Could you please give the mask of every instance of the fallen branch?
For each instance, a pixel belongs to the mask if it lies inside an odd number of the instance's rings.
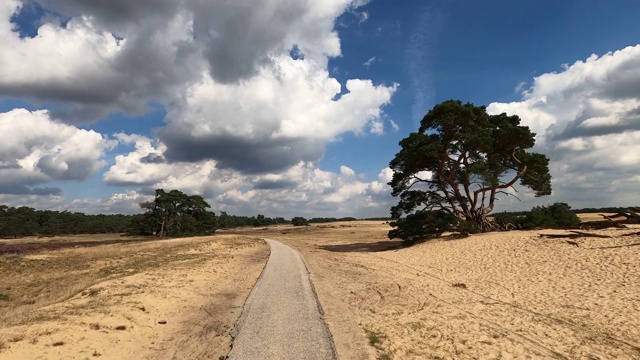
[[[617,228],[624,229],[629,228],[620,221],[608,220],[603,221],[593,221],[580,223],[578,226],[582,229],[595,230],[599,230],[611,228]]]
[[[589,233],[578,231],[573,231],[572,229],[571,234],[539,234],[540,237],[554,238],[563,238],[574,239],[584,237],[609,238],[612,238],[612,236],[606,235],[597,234]]]

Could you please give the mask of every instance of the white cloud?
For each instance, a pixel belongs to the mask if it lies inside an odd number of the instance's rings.
[[[375,57],[371,57],[362,64],[364,66],[367,68],[371,68],[369,67],[378,59]]]
[[[159,101],[168,104],[180,101],[185,87],[197,82],[205,71],[218,83],[232,84],[256,76],[264,66],[271,67],[279,56],[286,54],[295,46],[309,60],[326,68],[329,58],[341,55],[339,34],[333,30],[335,19],[346,10],[361,6],[359,1],[329,0],[321,2],[274,0],[256,2],[252,0],[227,1],[221,0],[203,2],[198,0],[175,1],[159,0],[151,4],[141,1],[80,2],[75,0],[39,0],[51,21],[41,24],[35,37],[21,39],[10,20],[22,6],[22,1],[9,0],[0,7],[0,52],[4,54],[0,59],[0,95],[26,98],[55,104],[52,113],[66,121],[85,122],[101,118],[113,111],[123,111],[128,114],[141,114],[149,101]],[[57,15],[70,19],[63,27]]]
[[[334,29],[337,16],[366,5],[366,0],[292,1],[288,0],[242,1],[156,0],[152,7],[145,1],[88,2],[73,0],[37,0],[47,12],[34,36],[21,38],[11,19],[19,14],[23,1],[7,0],[0,5],[0,54],[0,96],[22,99],[49,107],[48,111],[34,112],[30,116],[41,120],[43,132],[29,144],[26,133],[14,138],[28,149],[19,153],[20,144],[8,145],[0,166],[5,184],[27,184],[22,192],[59,193],[59,189],[35,188],[52,180],[82,180],[104,166],[104,152],[116,145],[99,134],[63,124],[94,121],[119,110],[128,115],[143,113],[150,102],[159,102],[167,111],[166,126],[157,131],[157,138],[118,133],[112,136],[122,145],[132,145],[134,150],[117,156],[103,178],[106,184],[136,189],[145,195],[154,187],[176,188],[207,195],[224,206],[251,213],[251,205],[290,211],[293,204],[313,210],[303,202],[320,203],[319,211],[351,213],[346,207],[350,200],[367,207],[382,201],[385,185],[363,182],[347,174],[321,171],[317,166],[327,145],[347,132],[364,135],[384,133],[384,106],[389,104],[399,84],[377,84],[367,79],[348,79],[342,84],[328,73],[328,60],[341,55],[340,38]],[[137,201],[136,194],[99,200],[81,199],[72,204],[79,207],[113,208]],[[369,13],[360,12],[362,21]],[[295,60],[289,52],[296,49]]]
[[[210,160],[193,163],[179,163],[164,164],[166,171],[153,173],[153,178],[148,175],[150,169],[140,159],[157,150],[148,148],[144,140],[140,140],[135,150],[128,155],[118,158],[116,163],[105,175],[105,180],[114,184],[122,183],[141,186],[149,192],[156,188],[177,189],[190,193],[203,194],[211,203],[215,211],[225,211],[236,214],[252,215],[257,213],[276,214],[287,217],[294,216],[298,213],[310,216],[384,216],[393,201],[386,182],[376,181],[368,182],[360,180],[354,170],[346,166],[341,166],[338,173],[321,170],[312,163],[301,162],[280,172],[252,175],[244,175],[231,169],[218,169],[215,163]],[[385,180],[384,176],[389,176],[390,168],[381,172],[380,179]],[[139,179],[137,185],[131,179]]]
[[[640,44],[600,56],[593,55],[584,61],[578,61],[571,65],[562,66],[564,71],[544,74],[535,78],[532,87],[523,92],[522,101],[507,103],[491,103],[486,110],[491,113],[519,114],[523,124],[528,126],[537,134],[535,151],[544,153],[551,158],[554,192],[553,199],[543,198],[539,201],[563,201],[571,203],[576,207],[635,204],[640,202],[637,190],[640,186],[640,182],[634,179],[640,166],[640,94]]]
[[[388,120],[390,123],[394,132],[398,132],[399,131],[399,127],[397,123],[391,119],[388,119]]]
[[[274,67],[263,67],[257,75],[238,84],[221,84],[207,78],[189,89],[185,106],[170,111],[167,116],[170,121],[169,125],[159,131],[159,137],[167,146],[167,158],[172,161],[197,161],[207,158],[216,159],[220,168],[230,168],[249,173],[258,173],[284,169],[301,161],[317,161],[321,158],[325,145],[344,132],[362,133],[367,126],[378,134],[382,129],[378,124],[383,114],[381,106],[388,104],[398,85],[386,86],[373,84],[371,80],[351,79],[346,82],[347,93],[341,95],[338,99],[333,99],[341,92],[341,85],[327,73],[326,69],[308,58],[295,60],[287,55],[273,59]]]
[[[15,109],[5,113],[0,113],[0,131],[3,135],[3,140],[0,144],[0,193],[28,194],[33,193],[47,194],[60,192],[58,189],[43,188],[38,186],[53,180],[82,180],[95,173],[107,163],[103,159],[105,151],[114,147],[116,143],[91,130],[83,130],[51,120],[47,111],[43,110],[31,112],[24,109]]]

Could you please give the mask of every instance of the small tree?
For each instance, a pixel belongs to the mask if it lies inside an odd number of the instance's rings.
[[[521,185],[534,190],[536,197],[551,194],[551,179],[548,168],[549,159],[541,154],[526,152],[535,144],[535,135],[527,126],[520,126],[520,117],[504,115],[487,115],[485,107],[477,107],[470,103],[464,104],[457,100],[449,100],[437,105],[423,118],[418,132],[412,133],[400,142],[401,149],[389,164],[394,173],[389,185],[393,188],[392,195],[400,198],[399,203],[390,210],[395,221],[390,224],[396,228],[389,233],[390,238],[398,237],[410,241],[438,236],[443,230],[456,229],[462,225],[464,232],[484,232],[498,229],[497,225],[488,221],[487,216],[494,208],[498,195],[510,195],[507,191],[519,181]]]

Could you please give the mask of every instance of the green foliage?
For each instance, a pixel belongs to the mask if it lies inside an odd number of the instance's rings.
[[[534,191],[537,197],[551,194],[551,179],[548,168],[549,159],[541,154],[526,152],[534,146],[535,136],[527,126],[520,126],[520,117],[503,114],[488,115],[484,106],[477,107],[470,103],[465,104],[457,100],[449,100],[437,105],[423,117],[418,131],[400,141],[401,150],[389,164],[394,173],[389,185],[393,188],[392,195],[400,198],[398,204],[391,209],[391,215],[396,221],[391,225],[403,227],[389,233],[389,237],[397,237],[411,242],[418,238],[429,238],[445,229],[458,229],[462,232],[488,231],[494,229],[485,216],[494,210],[496,197],[509,194],[505,191],[517,183]]]
[[[293,226],[309,226],[309,222],[303,217],[295,217],[293,218],[292,218],[291,222]]]
[[[505,228],[509,226],[509,224],[517,229],[522,229],[522,222],[523,218],[526,213],[513,213],[501,212],[503,213],[498,213],[494,215],[494,221],[502,227]]]
[[[260,214],[256,217],[230,215],[225,212],[221,212],[218,218],[218,224],[219,228],[227,229],[245,226],[265,226],[288,223],[285,219],[281,217],[271,218]]]
[[[4,293],[0,293],[0,301],[9,301],[9,297],[8,295]]]
[[[565,203],[556,203],[546,206],[537,206],[532,209],[531,212],[524,217],[522,224],[522,229],[528,229],[540,227],[545,228],[560,228],[571,227],[579,224],[580,220],[576,214],[571,211],[571,207]]]
[[[537,228],[555,228],[553,229],[573,227],[579,224],[580,220],[577,215],[573,212],[568,204],[564,203],[556,203],[546,206],[535,206],[530,212],[512,213],[500,213],[495,216],[497,222],[503,225],[510,224],[519,229],[525,230]]]
[[[476,222],[464,220],[459,220],[457,224],[454,228],[454,231],[464,236],[468,236],[470,234],[478,232],[478,225]]]
[[[395,229],[390,230],[388,235],[390,239],[399,238],[406,242],[411,243],[434,238],[441,236],[443,232],[454,231],[459,224],[459,219],[449,212],[439,210],[434,211],[423,211],[410,214],[403,218],[397,219],[389,224]]]
[[[0,205],[0,237],[6,238],[9,237],[13,238],[38,235],[45,236],[51,236],[67,234],[81,234],[116,233],[125,232],[129,226],[133,216],[119,215],[87,215],[76,212],[44,210],[37,210],[27,207],[19,207],[17,208]]]
[[[173,190],[166,192],[162,189],[156,189],[154,201],[142,203],[139,206],[147,212],[141,217],[136,218],[130,229],[130,233],[135,234],[154,234],[159,237],[170,236],[187,236],[212,234],[218,225],[214,214],[205,210],[211,206],[199,195],[188,195],[178,190]]]

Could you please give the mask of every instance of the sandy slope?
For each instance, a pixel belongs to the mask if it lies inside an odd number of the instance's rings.
[[[395,244],[384,239],[388,228],[385,224],[358,222],[290,230],[280,229],[269,235],[299,249],[304,255],[341,359],[507,359],[511,358],[640,359],[640,245],[640,237],[588,238],[578,239],[578,248],[564,241],[538,238],[538,231],[482,234],[456,240],[438,240],[403,249],[378,252]],[[598,232],[618,236],[636,230],[611,230]]]
[[[269,252],[266,244],[260,241],[226,242],[223,236],[218,240],[200,245],[186,251],[203,255],[198,262],[173,263],[133,275],[103,281],[64,302],[54,304],[36,311],[49,315],[54,314],[55,320],[33,321],[28,325],[0,327],[0,359],[87,359],[91,358],[110,359],[216,359],[227,354],[230,348],[230,332],[242,309],[243,304],[263,267]],[[167,324],[158,324],[163,319]]]

